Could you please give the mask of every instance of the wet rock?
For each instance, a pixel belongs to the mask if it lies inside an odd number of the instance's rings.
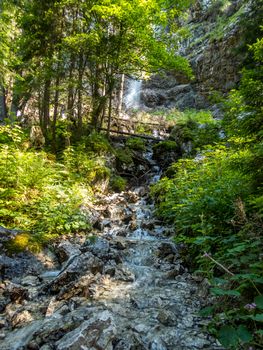
[[[0,329],[5,327],[7,324],[6,320],[2,315],[0,318]]]
[[[27,275],[29,276],[25,276],[21,281],[21,285],[24,286],[32,287],[33,286],[39,285],[40,283],[39,277],[37,276]]]
[[[76,282],[77,281],[72,281],[72,282],[62,287],[61,288],[59,292],[58,297],[60,300],[67,300],[77,296],[88,298],[92,296],[93,295],[94,285],[98,284],[100,281],[101,276],[102,275],[98,274],[95,276],[92,274],[88,274],[84,276],[83,276]]]
[[[105,239],[98,237],[95,242],[96,243],[92,243],[87,246],[89,252],[90,252],[96,256],[100,257],[103,256],[107,255],[109,253],[110,247],[109,242]]]
[[[177,316],[172,312],[168,310],[160,310],[157,316],[158,321],[164,325],[167,326],[174,326],[178,323],[177,318]]]
[[[150,230],[154,229],[155,225],[155,221],[146,221],[144,222],[143,222],[141,226],[143,229],[147,229]]]
[[[85,349],[96,350],[94,349],[113,350],[112,342],[117,331],[112,316],[108,311],[104,311],[92,317],[88,320],[84,322],[77,328],[67,334],[60,339],[56,344],[56,350],[74,350]]]
[[[96,228],[101,231],[102,231],[107,227],[111,227],[112,222],[111,221],[110,219],[102,219],[104,220],[99,220],[97,224],[96,223]]]
[[[185,272],[185,268],[180,264],[178,264],[174,266],[173,265],[172,269],[167,272],[166,271],[165,277],[169,279],[170,278],[174,278],[184,273]]]
[[[101,273],[103,269],[103,263],[100,259],[95,256],[90,252],[86,252],[78,256],[74,256],[70,258],[60,273],[46,288],[51,288],[52,292],[59,291],[60,287],[68,283],[77,279],[79,275],[85,274],[83,273],[88,272],[94,274]]]
[[[62,242],[57,246],[56,251],[56,253],[58,257],[60,263],[62,263],[68,260],[70,257],[80,255],[81,253],[77,245],[73,244],[68,241],[64,241],[66,242]]]
[[[5,309],[8,304],[9,304],[10,300],[10,299],[6,297],[0,296],[0,313],[2,313]]]
[[[155,339],[151,342],[149,347],[150,349],[151,350],[167,350],[167,348],[165,344],[161,339],[157,338],[158,339]]]
[[[24,311],[19,311],[14,314],[11,320],[11,325],[14,327],[20,327],[25,325],[25,324],[33,321],[33,317],[32,316],[27,310],[22,310]]]
[[[43,251],[35,255],[37,260],[41,265],[41,266],[43,270],[43,266],[46,269],[53,269],[57,267],[58,265],[57,257],[55,253],[49,249],[44,249]],[[41,271],[40,266],[37,270],[37,272]]]
[[[27,346],[27,350],[39,350],[39,346],[38,345],[35,341],[31,341]]]
[[[136,203],[138,201],[139,197],[137,194],[131,191],[127,191],[129,192],[125,192],[125,195],[124,193],[126,200],[130,203]]]
[[[120,228],[122,229],[118,229],[116,233],[116,236],[125,237],[127,236],[129,232],[128,233],[128,229],[124,228]]]
[[[23,300],[28,299],[29,294],[27,289],[19,285],[13,284],[15,283],[10,283],[5,290],[3,294],[5,297],[11,300],[11,302],[16,303],[21,303]]]
[[[5,278],[6,274],[6,270],[12,270],[15,266],[15,261],[12,259],[4,255],[1,255],[0,258],[0,278],[3,279]]]
[[[115,239],[114,241],[110,242],[111,247],[112,247],[118,250],[125,250],[127,247],[127,242],[124,241],[120,239]]]
[[[135,279],[135,275],[129,269],[125,267],[121,267],[117,266],[115,271],[115,275],[114,276],[115,280],[118,280],[126,282],[133,282]]]
[[[176,253],[176,249],[175,244],[174,244],[171,242],[162,242],[160,246],[158,248],[157,256],[162,259],[172,254],[174,256]]]
[[[46,344],[42,346],[41,345],[40,350],[52,350],[52,348],[47,344]]]
[[[103,271],[105,275],[108,275],[112,277],[115,275],[115,266],[110,265],[106,265],[108,266],[105,266]]]

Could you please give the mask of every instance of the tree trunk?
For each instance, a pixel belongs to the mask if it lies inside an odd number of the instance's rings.
[[[69,74],[68,80],[69,78],[68,92],[67,111],[67,115],[69,118],[69,119],[73,121],[74,119],[73,113],[74,101],[74,91],[73,78],[73,74],[75,66],[75,59],[74,55],[71,55],[70,61]]]
[[[83,123],[82,116],[82,98],[83,82],[84,64],[83,60],[83,56],[81,53],[79,56],[79,60],[78,79],[78,95],[77,110],[78,124],[78,128],[79,136],[81,136],[82,132],[82,127]]]
[[[107,134],[108,139],[110,135],[111,120],[112,114],[112,89],[110,92],[109,100],[109,104],[108,119]]]
[[[6,98],[6,94],[5,89],[4,87],[0,85],[0,122],[2,122],[8,117],[7,113]]]
[[[56,150],[56,126],[58,114],[59,96],[59,89],[60,79],[59,72],[56,73],[58,74],[57,76],[55,84],[55,88],[54,107],[54,111],[52,129],[52,145],[53,151],[55,154]]]
[[[100,71],[98,65],[97,65],[95,69],[94,80],[92,92],[92,114],[91,123],[92,127],[96,130],[99,128],[100,120],[100,115],[103,108],[104,107],[103,98],[100,94],[99,87],[100,75]]]
[[[123,73],[121,76],[121,83],[119,93],[119,98],[117,112],[118,110],[118,115],[119,117],[122,111],[122,105],[123,101],[124,89],[125,76]]]
[[[48,77],[45,81],[44,87],[43,102],[43,133],[45,137],[47,133],[47,129],[50,123],[50,93],[51,79],[49,78]]]

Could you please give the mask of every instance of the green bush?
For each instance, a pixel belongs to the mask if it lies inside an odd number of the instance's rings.
[[[193,147],[191,154],[195,154],[198,149],[203,148],[207,145],[215,145],[219,141],[220,121],[214,119],[210,111],[197,111],[189,110],[184,112],[178,113],[178,111],[175,117],[176,124],[172,130],[170,136],[171,140],[174,140],[182,149],[182,145],[190,141]]]
[[[120,176],[115,175],[115,176],[112,177],[110,181],[110,186],[112,189],[113,190],[117,192],[121,192],[124,191],[127,185],[127,180]]]
[[[18,228],[25,232],[7,245],[11,252],[15,252],[25,249],[40,249],[42,245],[62,234],[70,234],[89,230],[90,226],[87,213],[84,209],[93,197],[92,185],[97,188],[109,181],[110,171],[105,165],[105,159],[86,152],[82,143],[77,147],[72,147],[65,150],[62,164],[55,162],[55,157],[44,152],[37,152],[32,149],[27,151],[23,147],[26,137],[19,127],[1,126],[0,131],[0,168],[0,225],[10,228]]]
[[[163,141],[156,143],[153,147],[154,152],[156,153],[160,153],[162,154],[171,151],[176,151],[178,150],[178,146],[176,142],[171,140],[166,140],[168,141]]]
[[[152,187],[151,192],[156,201],[157,213],[164,220],[175,225],[176,236],[174,241],[183,243],[187,250],[183,252],[185,260],[196,273],[206,275],[210,280],[212,286],[211,293],[218,298],[218,302],[202,311],[202,315],[210,315],[214,318],[209,328],[212,333],[218,336],[221,343],[227,348],[240,349],[245,344],[262,343],[262,337],[257,331],[261,321],[261,304],[256,304],[252,311],[244,306],[253,304],[262,293],[263,274],[263,264],[260,258],[262,243],[262,227],[261,216],[263,212],[263,197],[256,194],[254,186],[253,175],[250,166],[254,158],[253,150],[244,143],[240,143],[238,148],[231,148],[223,146],[205,151],[196,159],[184,159],[173,165],[173,171],[170,178],[164,178]]]
[[[146,147],[145,145],[145,141],[139,138],[129,138],[126,142],[126,147],[130,148],[130,149],[138,151],[143,151],[141,152],[145,151]]]
[[[152,188],[152,192],[157,198],[157,202],[162,202],[157,211],[165,218],[173,220],[176,224],[177,232],[187,235],[198,232],[203,232],[204,235],[216,234],[224,228],[228,227],[230,221],[234,214],[235,199],[239,197],[243,198],[249,194],[251,189],[250,176],[244,174],[239,169],[242,159],[246,159],[251,156],[249,150],[241,150],[237,153],[236,151],[232,152],[223,147],[222,148],[203,152],[199,159],[187,159],[181,160],[172,167],[176,168],[175,175],[170,179],[164,178]]]
[[[133,165],[133,155],[132,151],[128,148],[124,147],[126,148],[121,148],[115,149],[115,154],[117,162],[118,163],[121,165],[124,164],[129,165]]]
[[[112,148],[107,138],[103,134],[95,132],[92,132],[91,134],[86,137],[83,137],[82,140],[85,144],[87,150],[95,153],[96,154],[101,155],[107,153],[112,153]]]

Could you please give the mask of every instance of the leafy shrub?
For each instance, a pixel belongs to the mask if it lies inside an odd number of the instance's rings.
[[[70,173],[70,176],[76,181],[83,182],[87,184],[92,185],[98,184],[103,182],[108,183],[110,175],[110,170],[105,164],[105,158],[99,157],[93,153],[87,153],[85,149],[85,145],[82,144],[76,147],[68,147],[64,152],[63,157],[63,161]]]
[[[162,201],[161,207],[159,207],[159,212],[164,218],[174,220],[177,228],[177,233],[188,234],[195,232],[200,232],[205,235],[214,234],[221,230],[224,223],[228,226],[228,221],[234,216],[234,207],[235,199],[239,197],[243,197],[250,193],[250,176],[242,173],[238,168],[237,161],[242,163],[242,159],[250,156],[248,149],[232,153],[224,147],[220,149],[205,151],[199,159],[187,159],[181,160],[172,167],[176,168],[174,177],[170,179],[164,178],[156,185],[152,189],[152,193],[156,196],[158,202]]]
[[[59,235],[89,230],[90,226],[87,213],[83,208],[92,200],[93,193],[92,186],[109,182],[110,173],[103,158],[92,156],[84,151],[83,144],[75,148],[68,148],[64,153],[64,163],[55,163],[55,157],[49,155],[44,152],[37,152],[33,150],[23,150],[23,143],[26,138],[19,128],[5,126],[0,128],[0,138],[3,142],[0,147],[0,225],[12,228],[18,228],[25,232],[8,244],[7,248],[13,253],[24,249],[40,249],[42,245]]]
[[[139,138],[129,138],[126,143],[126,147],[127,147],[133,150],[140,151],[145,151],[146,148],[144,140],[143,140]]]
[[[85,137],[82,139],[85,143],[86,148],[87,150],[99,155],[112,152],[112,148],[109,142],[106,137],[102,134],[96,132],[92,132],[89,136]]]
[[[153,147],[154,152],[157,153],[165,153],[171,151],[176,151],[178,150],[178,146],[176,142],[171,140],[166,140],[168,141],[162,141],[158,143],[156,143]]]
[[[117,192],[120,192],[125,190],[127,184],[127,180],[120,176],[115,175],[115,176],[112,177],[110,181],[110,185],[113,190]]]
[[[206,111],[194,111],[191,110],[179,113],[177,111],[176,118],[176,124],[172,130],[170,136],[171,139],[177,142],[183,152],[183,145],[190,141],[193,147],[192,154],[196,153],[197,149],[202,148],[207,145],[212,145],[216,144],[219,140],[220,122],[214,119],[210,112]]]
[[[218,303],[203,310],[204,314],[213,316],[213,322],[210,327],[210,331],[216,334],[223,345],[228,348],[239,349],[246,344],[253,344],[253,341],[263,342],[254,325],[260,326],[260,306],[255,306],[252,312],[244,306],[253,304],[255,299],[262,293],[263,271],[260,259],[262,240],[262,223],[260,217],[255,217],[253,213],[254,208],[263,213],[263,201],[261,196],[255,198],[252,173],[247,169],[254,158],[253,151],[245,144],[240,144],[238,149],[222,146],[202,152],[197,159],[184,159],[173,165],[174,170],[170,179],[166,177],[152,187],[151,192],[156,201],[158,216],[175,225],[176,234],[175,240],[188,248],[184,260],[199,273],[205,274],[210,280],[212,287],[210,292],[219,298]]]
[[[115,150],[115,154],[117,162],[118,163],[120,164],[133,165],[133,155],[132,151],[128,148],[119,148]]]

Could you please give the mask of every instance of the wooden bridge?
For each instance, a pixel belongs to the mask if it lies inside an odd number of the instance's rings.
[[[153,141],[158,142],[165,140],[169,127],[168,123],[164,120],[160,120],[159,123],[146,122],[129,118],[130,119],[118,118],[112,118],[111,124],[109,129],[102,127],[99,129],[102,131],[108,132],[109,134],[113,134],[125,137],[133,137],[140,138]],[[147,131],[144,132],[137,132],[142,128]]]

